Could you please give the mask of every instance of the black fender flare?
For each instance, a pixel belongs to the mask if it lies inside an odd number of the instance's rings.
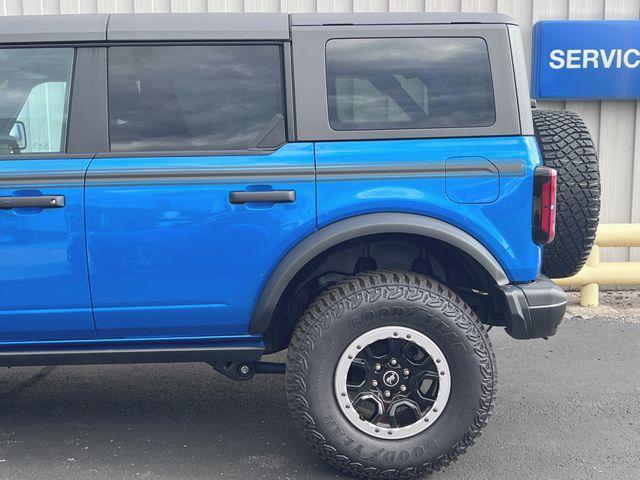
[[[489,250],[476,239],[458,227],[437,219],[416,214],[402,213],[374,213],[355,216],[332,223],[316,231],[301,241],[287,253],[272,272],[264,286],[257,301],[249,327],[249,334],[263,334],[268,327],[279,300],[292,279],[308,262],[329,248],[349,240],[374,234],[391,233],[414,234],[443,241],[467,253],[479,263],[495,281],[498,286],[509,284],[509,280],[503,268]]]

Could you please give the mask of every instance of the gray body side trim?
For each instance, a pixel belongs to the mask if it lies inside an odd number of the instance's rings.
[[[31,187],[44,186],[73,186],[82,187],[84,184],[84,171],[59,171],[53,170],[49,172],[44,171],[42,172],[17,173],[11,174],[4,172],[0,178],[0,187],[18,188],[25,186]],[[80,158],[89,158],[86,155]],[[46,159],[49,160],[56,160],[54,159]],[[18,160],[21,158],[15,158]]]
[[[293,179],[297,181],[313,180],[326,181],[337,179],[363,179],[425,177],[464,176],[473,177],[484,176],[498,172],[504,177],[520,177],[526,174],[524,165],[519,161],[500,163],[489,169],[484,163],[470,163],[464,166],[448,167],[444,165],[406,164],[401,163],[363,167],[347,165],[325,165],[317,168],[317,172],[311,167],[283,167],[269,166],[262,168],[235,168],[231,166],[222,166],[214,168],[195,168],[173,169],[152,167],[142,168],[91,170],[86,174],[87,185],[157,183],[230,182],[244,182],[256,180],[287,181]]]
[[[0,43],[4,44],[11,43],[76,42],[97,42],[106,40],[106,31],[109,14],[81,14],[79,15],[42,15],[10,16],[0,17]]]
[[[358,165],[338,164],[334,165],[328,164],[317,166],[317,181],[327,180],[338,176],[343,181],[344,177],[356,179],[382,178],[433,177],[456,176],[480,176],[498,172],[503,177],[521,177],[526,175],[525,165],[521,161],[499,162],[492,164],[492,168],[487,167],[486,162],[470,162],[463,166],[447,166],[443,163],[434,164],[422,163],[407,163],[400,160],[394,163],[362,166]]]
[[[530,136],[534,136],[534,129],[531,108],[531,99],[525,54],[520,28],[514,25],[508,25],[509,36],[516,88],[520,121],[522,135]]]
[[[402,25],[413,24],[417,25],[432,24],[510,24],[517,25],[517,21],[513,18],[506,15],[494,13],[459,13],[437,12],[387,12],[383,13],[329,13],[317,14],[311,13],[291,14],[291,26],[354,25]]]
[[[239,168],[229,165],[212,168],[183,168],[179,169],[156,167],[143,168],[91,169],[86,175],[86,185],[146,184],[217,183],[234,183],[260,180],[267,181],[313,181],[316,177],[316,172],[313,167],[277,167],[272,165],[261,168]],[[520,177],[525,175],[524,165],[520,162],[497,163],[493,168],[489,168],[483,163],[470,163],[466,165],[453,167],[444,165],[404,164],[370,166],[366,168],[348,165],[327,165],[319,167],[317,171],[317,181],[323,181],[353,179],[404,178],[415,177],[419,178],[430,177],[460,176],[473,177],[492,175],[497,171],[502,177]],[[81,183],[84,177],[82,173],[73,171],[67,172],[53,171],[25,174],[19,173],[7,175],[0,179],[0,185],[13,185],[27,183],[47,184],[51,182],[58,184]],[[73,155],[78,158],[87,158],[87,155]],[[100,154],[95,158],[106,158]],[[21,159],[15,156],[11,159]]]
[[[477,261],[487,272],[499,286],[508,284],[509,280],[504,270],[494,256],[477,240],[459,228],[440,220],[415,214],[399,213],[375,213],[353,217],[333,223],[315,232],[303,240],[286,255],[271,274],[261,293],[255,308],[249,328],[249,334],[264,333],[269,325],[279,300],[288,285],[298,272],[311,260],[331,247],[352,239],[372,234],[393,233],[415,234],[443,241],[464,251]]]
[[[276,13],[262,14],[244,14],[226,13],[218,14],[196,13],[173,13],[169,14],[115,14],[110,17],[107,33],[107,41],[149,41],[198,40],[289,40],[290,36],[289,31],[288,15]]]
[[[521,135],[520,119],[507,26],[503,24],[448,24],[428,25],[402,24],[394,25],[386,21],[384,25],[292,26],[292,43],[295,86],[296,128],[298,141],[362,140],[414,138],[441,138],[487,136],[510,136]],[[478,37],[485,40],[488,47],[495,97],[496,121],[492,126],[479,127],[379,130],[337,131],[330,128],[328,112],[325,56],[326,44],[330,39],[345,38],[390,38],[394,37],[440,37]]]
[[[260,180],[279,181],[313,181],[315,177],[313,167],[281,167],[269,166],[262,168],[241,169],[230,167],[224,167],[203,169],[199,168],[169,169],[162,168],[132,169],[121,169],[117,170],[109,169],[99,170],[93,169],[88,172],[86,178],[86,185],[139,184],[191,183],[212,182],[228,183],[247,182]]]

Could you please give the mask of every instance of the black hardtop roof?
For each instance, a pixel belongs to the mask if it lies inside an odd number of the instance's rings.
[[[156,14],[90,14],[11,16],[0,17],[0,44],[21,43],[65,42],[137,41],[242,40],[289,40],[291,27],[351,25],[455,24],[516,24],[515,20],[505,15],[478,13],[352,13],[289,14],[283,13],[160,13]]]
[[[291,26],[326,26],[349,25],[380,25],[445,24],[517,24],[514,18],[498,13],[457,13],[435,12],[388,12],[383,13],[327,13],[291,14]]]

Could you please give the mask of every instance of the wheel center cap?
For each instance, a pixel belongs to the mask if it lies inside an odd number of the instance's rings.
[[[399,381],[399,376],[396,372],[392,371],[387,371],[383,376],[383,380],[386,386],[393,387],[397,385]]]

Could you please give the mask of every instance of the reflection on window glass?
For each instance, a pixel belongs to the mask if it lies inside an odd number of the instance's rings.
[[[64,152],[69,98],[69,90],[73,65],[73,48],[32,48],[30,49],[0,49],[0,145],[0,155],[22,153],[51,153]]]
[[[285,141],[282,70],[280,47],[271,45],[241,46],[152,46],[110,47],[109,52],[109,93],[111,150],[116,151],[170,151],[233,150],[257,147],[276,147]]]
[[[326,50],[328,103],[330,125],[336,130],[391,129],[407,129],[490,126],[495,122],[494,95],[487,46],[482,38],[377,38],[373,39],[336,39],[328,41]]]

